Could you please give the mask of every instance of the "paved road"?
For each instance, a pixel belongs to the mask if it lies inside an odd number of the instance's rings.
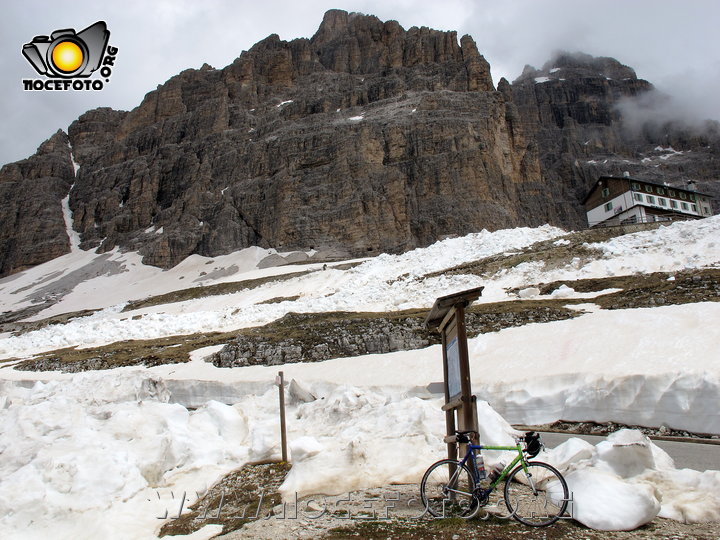
[[[673,459],[677,468],[689,468],[703,471],[709,469],[720,470],[720,445],[653,440],[655,444],[667,452]],[[585,435],[577,435],[542,432],[542,439],[549,448],[555,447],[569,438],[578,437],[595,445],[606,437],[603,436]]]

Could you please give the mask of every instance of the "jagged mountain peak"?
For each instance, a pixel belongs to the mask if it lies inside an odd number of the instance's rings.
[[[274,33],[243,53],[228,67],[185,70],[151,92],[130,112],[98,109],[85,113],[67,129],[73,155],[80,168],[76,178],[68,151],[34,156],[21,167],[11,163],[0,171],[0,219],[7,224],[0,232],[0,273],[6,274],[53,257],[70,248],[60,201],[69,194],[73,230],[81,235],[81,248],[107,251],[117,247],[141,252],[146,263],[169,268],[192,254],[216,256],[253,245],[281,250],[312,249],[325,259],[404,251],[448,236],[481,230],[550,223],[573,228],[585,224],[581,200],[596,177],[581,162],[599,154],[631,155],[638,150],[624,139],[615,102],[644,93],[652,87],[614,59],[562,54],[539,70],[529,67],[513,86],[502,80],[495,91],[488,65],[470,36],[418,27],[405,30],[395,21],[381,22],[377,17],[330,10],[313,37],[283,41]],[[43,183],[54,186],[44,195],[44,222],[24,217],[34,186]],[[702,168],[701,180],[713,174],[717,167]]]
[[[548,61],[539,69],[529,65],[525,66],[522,73],[512,84],[518,84],[525,83],[537,78],[561,79],[576,78],[603,78],[615,80],[633,80],[637,79],[636,71],[611,57],[597,57],[581,52],[556,51]]]

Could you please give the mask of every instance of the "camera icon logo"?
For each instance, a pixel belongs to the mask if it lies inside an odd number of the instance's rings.
[[[23,45],[22,53],[38,73],[47,77],[64,78],[89,77],[95,71],[100,68],[108,42],[110,34],[104,21],[99,21],[76,33],[74,29],[63,29],[54,31],[49,36],[43,35],[34,37],[32,41]]]

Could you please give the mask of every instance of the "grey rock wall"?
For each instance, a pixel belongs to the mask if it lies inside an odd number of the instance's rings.
[[[312,38],[283,41],[271,34],[222,70],[206,66],[184,71],[147,94],[139,106],[128,112],[104,108],[87,111],[64,132],[54,135],[30,159],[7,165],[0,170],[0,277],[48,260],[70,250],[59,204],[69,189],[74,229],[81,234],[83,249],[111,250],[115,247],[141,251],[146,263],[168,268],[192,254],[216,256],[254,245],[287,251],[314,249],[337,258],[405,251],[449,235],[547,223],[573,228],[586,226],[581,200],[598,175],[630,173],[653,180],[698,181],[699,189],[720,194],[720,137],[659,125],[631,135],[624,128],[620,102],[649,93],[653,87],[615,59],[563,54],[539,70],[529,67],[512,85],[503,79],[495,90],[488,65],[471,37],[424,28],[403,29],[397,22],[331,9]],[[648,167],[643,159],[653,146],[672,143],[687,153]],[[80,169],[74,179],[68,140]]]

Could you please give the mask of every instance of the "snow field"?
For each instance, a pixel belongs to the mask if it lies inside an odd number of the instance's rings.
[[[182,492],[190,505],[216,478],[248,461],[279,457],[277,389],[270,386],[265,392],[247,396],[231,407],[211,400],[194,412],[170,402],[164,382],[141,369],[127,368],[114,371],[111,383],[104,373],[88,373],[27,388],[6,382],[2,391],[8,398],[0,411],[0,420],[7,428],[1,434],[0,528],[4,538],[39,538],[51,533],[53,538],[101,537],[106,538],[153,538],[162,522],[163,511],[178,513]],[[306,494],[335,494],[398,482],[418,482],[427,466],[443,456],[444,415],[440,411],[441,399],[422,399],[391,391],[379,392],[354,386],[303,383],[318,399],[308,402],[288,399],[288,430],[293,467],[280,490],[287,501]],[[572,515],[589,527],[607,530],[634,529],[659,515],[686,521],[720,520],[720,471],[677,470],[668,456],[637,431],[624,430],[595,446],[575,438],[537,457],[563,470],[572,492]],[[484,401],[477,405],[483,443],[512,444],[516,431]],[[487,465],[509,460],[504,452],[485,452]]]
[[[447,294],[446,290],[460,290],[477,286],[481,280],[476,276],[441,276],[420,282],[417,278],[427,273],[472,260],[520,248],[535,242],[564,234],[560,229],[547,226],[534,229],[515,229],[490,233],[486,231],[440,242],[429,247],[394,256],[381,255],[349,270],[326,270],[230,295],[211,297],[124,313],[122,308],[127,300],[166,292],[191,285],[178,282],[179,276],[197,272],[203,258],[194,256],[167,272],[140,265],[137,254],[114,254],[111,259],[124,269],[121,273],[90,278],[80,284],[58,304],[34,317],[41,318],[55,313],[83,309],[99,305],[106,308],[99,313],[17,336],[0,337],[0,359],[31,354],[74,345],[88,347],[129,339],[148,339],[199,332],[225,331],[268,323],[290,312],[363,311],[389,311],[431,306],[436,297]],[[27,296],[39,286],[48,287],[48,280],[63,280],[57,274],[64,267],[60,261],[71,254],[31,270],[24,276],[12,276],[0,281],[0,299],[7,300],[9,306],[21,307],[27,303],[18,291]],[[256,271],[249,272],[267,251],[250,248],[236,254],[214,259],[216,266],[232,264],[247,271],[233,275],[233,281],[259,277]],[[298,296],[299,300],[270,304],[256,304],[272,298]],[[81,252],[81,268],[89,268],[91,255]],[[304,267],[283,267],[284,272],[299,271]],[[265,276],[280,273],[280,269],[267,269]],[[136,313],[144,316],[139,320],[131,319]],[[229,281],[225,276],[217,282]],[[315,270],[322,265],[311,265]]]
[[[473,392],[487,401],[511,423],[540,424],[559,420],[608,422],[668,427],[696,432],[720,434],[720,418],[717,414],[717,404],[720,400],[720,326],[706,324],[720,319],[720,302],[705,302],[643,309],[600,310],[569,320],[532,324],[477,336],[468,341]],[[262,382],[271,381],[280,368],[287,377],[326,384],[345,384],[371,388],[388,388],[422,395],[429,383],[443,381],[440,346],[432,346],[424,349],[337,359],[317,363],[276,366],[251,366],[240,369],[218,369],[198,358],[191,363],[153,367],[151,372],[167,381],[186,403],[202,403],[211,396],[227,395],[231,401],[256,390]],[[44,377],[48,374],[22,373],[21,377]],[[207,388],[211,381],[222,381],[223,387]]]
[[[439,346],[422,350],[283,366],[217,369],[200,359],[184,364],[69,375],[0,370],[0,535],[4,538],[153,538],[164,509],[178,508],[178,493],[193,494],[244,462],[278,456],[277,389],[269,387],[278,368],[307,386],[319,399],[309,403],[291,403],[287,416],[294,468],[282,488],[284,495],[340,492],[395,482],[416,481],[428,465],[443,456],[444,414],[423,388],[442,379]],[[256,265],[268,252],[252,250],[213,260],[194,258],[167,272],[142,266],[135,254],[75,252],[25,272],[0,280],[0,298],[5,310],[26,307],[50,294],[63,300],[35,317],[99,306],[102,312],[16,337],[0,336],[0,359],[72,345],[90,346],[113,341],[238,328],[268,322],[292,311],[381,311],[430,306],[436,297],[480,285],[486,286],[482,302],[507,299],[504,288],[557,280],[716,266],[720,263],[719,217],[619,237],[593,246],[603,251],[603,258],[548,271],[542,263],[522,264],[489,278],[460,276],[419,279],[424,274],[562,235],[562,231],[548,227],[469,235],[397,256],[382,255],[349,270],[329,269],[239,293],[120,313],[126,300],[188,287],[199,277],[207,284],[299,271],[303,266],[256,270]],[[590,312],[576,319],[509,329],[476,337],[469,341],[474,392],[492,404],[479,404],[484,443],[511,443],[512,430],[506,421],[528,423],[567,419],[659,425],[720,434],[716,404],[720,402],[719,303],[705,302],[692,305],[605,311],[583,304]],[[574,439],[538,458],[562,467],[571,487],[577,519],[591,527],[610,530],[637,527],[658,515],[688,521],[720,520],[720,472],[676,470],[667,456],[636,432],[622,432],[595,447]],[[299,300],[257,305],[265,299],[297,295]],[[180,396],[200,407],[195,411],[172,401]],[[555,297],[578,296],[563,288]],[[228,406],[212,399],[232,398]],[[488,464],[503,457],[488,454]]]
[[[32,318],[37,319],[60,313],[95,307],[106,308],[90,317],[75,319],[63,325],[55,325],[19,336],[0,336],[0,359],[31,354],[74,345],[90,347],[127,339],[150,339],[197,332],[224,331],[265,324],[292,312],[359,311],[386,311],[430,307],[438,296],[482,285],[486,287],[481,302],[507,300],[505,289],[523,287],[533,283],[663,271],[677,271],[720,264],[720,216],[692,222],[677,222],[667,227],[621,236],[604,243],[587,245],[603,251],[604,257],[584,263],[579,258],[563,268],[548,270],[542,262],[524,263],[491,277],[459,275],[420,279],[425,274],[481,258],[516,250],[536,242],[560,236],[564,232],[553,227],[525,228],[479,233],[447,240],[400,255],[381,255],[348,270],[329,269],[229,295],[209,297],[122,313],[121,309],[126,301],[200,284],[180,280],[184,276],[198,276],[204,271],[211,271],[202,283],[206,285],[299,271],[305,267],[295,266],[254,270],[256,264],[271,252],[254,247],[213,260],[194,255],[168,272],[142,265],[138,254],[130,253],[99,256],[81,251],[64,256],[26,272],[0,280],[0,302],[15,309],[29,306],[45,289],[51,295],[70,274],[81,274],[84,280],[68,291],[60,302]],[[297,300],[270,304],[258,304],[271,298],[300,296]],[[588,297],[567,290],[557,291],[556,297]],[[305,266],[318,271],[321,264]],[[132,320],[133,315],[143,315],[141,320]]]

